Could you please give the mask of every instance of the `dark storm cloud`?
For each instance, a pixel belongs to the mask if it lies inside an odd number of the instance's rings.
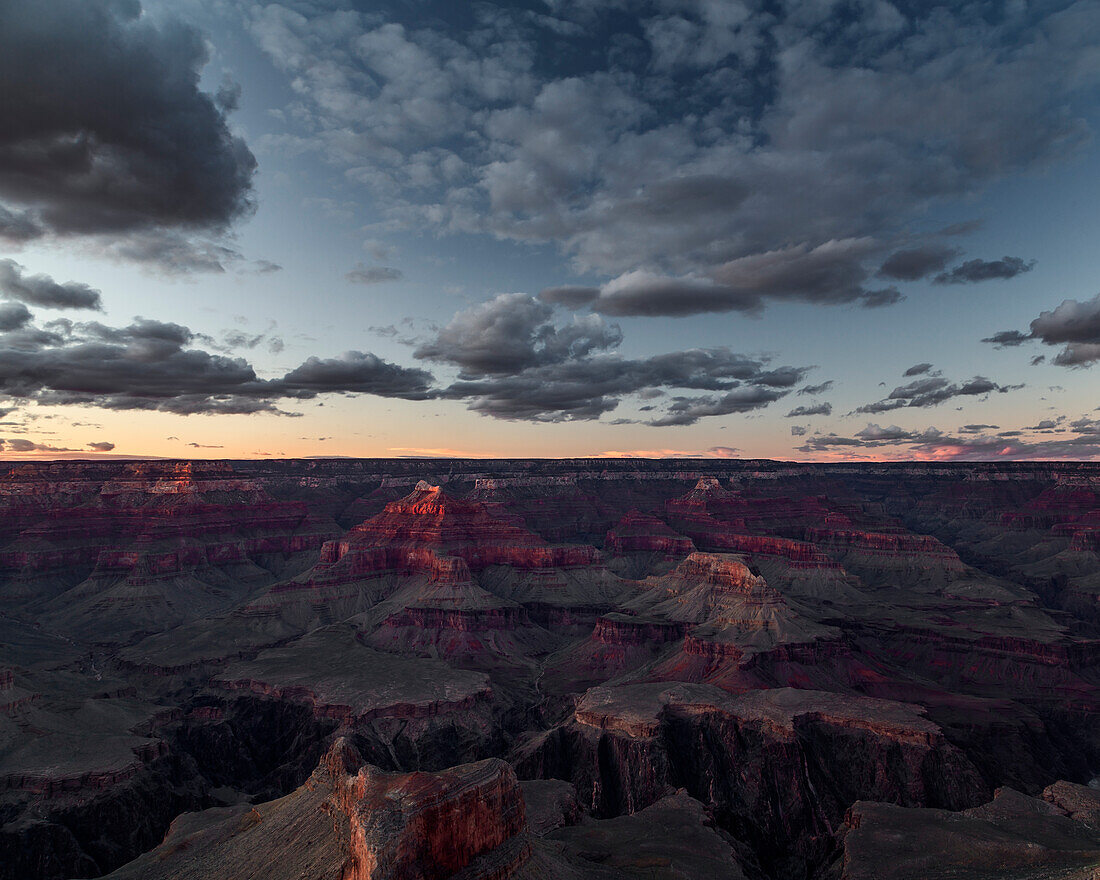
[[[908,407],[929,407],[936,406],[950,399],[958,397],[981,396],[992,392],[1003,393],[1020,389],[1022,385],[1000,385],[980,375],[961,383],[952,382],[946,378],[934,376],[916,380],[905,385],[896,387],[887,398],[858,408],[854,412],[872,414],[881,413]]]
[[[40,328],[30,325],[19,315],[12,330],[0,334],[0,393],[10,399],[49,404],[86,405],[118,410],[159,410],[181,414],[279,412],[275,404],[281,400],[307,400],[326,393],[361,393],[420,400],[428,395],[432,379],[426,371],[401,367],[369,354],[350,352],[337,359],[311,358],[279,379],[259,379],[251,365],[242,358],[232,358],[191,347],[201,338],[184,325],[139,318],[126,327],[112,327],[96,322],[52,321]],[[25,308],[11,303],[6,309]]]
[[[804,417],[819,415],[831,415],[832,411],[832,406],[828,403],[822,403],[809,406],[799,406],[787,413],[787,418]]]
[[[345,279],[350,282],[368,285],[395,281],[399,281],[404,277],[402,272],[396,268],[384,266],[366,266],[359,263],[354,269],[345,274]]]
[[[1087,367],[1100,360],[1100,294],[1085,302],[1067,299],[1052,311],[1044,311],[1030,323],[1030,333],[1026,334],[1016,330],[1002,331],[982,340],[1000,347],[1018,345],[1028,341],[1038,341],[1048,345],[1066,345],[1052,361],[1055,365],[1073,367]],[[1032,359],[1033,365],[1044,360],[1040,356]]]
[[[494,299],[460,312],[429,341],[418,346],[413,354],[415,358],[447,363],[460,367],[464,378],[488,374],[513,374],[531,366],[559,363],[617,347],[622,342],[622,333],[618,325],[605,323],[598,315],[574,318],[571,323],[557,328],[552,322],[553,309],[546,303],[524,294],[501,294]]]
[[[957,248],[941,244],[929,244],[912,248],[900,250],[890,255],[876,273],[881,277],[902,281],[915,281],[944,269],[950,260],[958,256],[960,252]]]
[[[1088,142],[1089,131],[1074,102],[1100,81],[1097,66],[1079,63],[1100,39],[1100,23],[1090,2],[1014,6],[988,15],[972,5],[851,3],[739,5],[674,0],[629,4],[555,4],[552,17],[484,4],[451,4],[437,17],[401,3],[361,12],[324,5],[256,4],[250,11],[251,32],[297,93],[302,112],[267,143],[270,148],[320,153],[366,189],[392,228],[480,234],[560,247],[580,273],[608,280],[595,285],[550,288],[543,301],[612,315],[681,315],[728,311],[755,313],[773,300],[880,306],[899,300],[899,290],[867,284],[876,273],[904,282],[939,272],[959,253],[904,230],[932,205],[973,195],[991,182],[1056,162]],[[999,272],[990,264],[965,263],[948,276],[967,281]],[[974,224],[957,224],[940,235],[971,233]]]
[[[924,374],[930,371],[933,365],[930,363],[925,362],[914,365],[906,370],[903,375],[906,377],[910,377]]]
[[[59,234],[122,232],[157,227],[197,230],[223,229],[247,209],[255,160],[243,141],[229,133],[223,107],[198,88],[199,72],[208,58],[202,35],[188,25],[143,14],[138,0],[52,0],[48,3],[0,2],[0,104],[4,109],[0,138],[0,201],[30,211],[30,221]]]
[[[988,261],[977,259],[969,260],[947,272],[940,273],[933,280],[935,284],[950,284],[973,283],[990,280],[1006,280],[1029,271],[1034,267],[1035,261],[1025,262],[1022,258],[1006,256],[1000,260]]]
[[[85,284],[76,282],[58,283],[46,274],[29,275],[25,273],[24,267],[10,259],[0,259],[0,293],[3,297],[46,308],[61,309],[81,309],[102,310],[101,293]]]
[[[0,240],[5,240],[18,245],[42,236],[45,232],[44,228],[37,223],[29,212],[14,212],[0,204]]]
[[[32,314],[23,303],[2,303],[0,307],[0,332],[5,333],[23,328],[32,320]]]

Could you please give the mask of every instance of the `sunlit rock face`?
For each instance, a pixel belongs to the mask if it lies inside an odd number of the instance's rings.
[[[333,461],[11,464],[0,483],[0,880],[94,877],[457,877],[469,880],[715,876],[750,880],[991,876],[989,864],[1039,876],[1087,877],[1097,850],[1094,778],[1100,766],[1099,468],[1088,465],[788,465],[767,462]]]

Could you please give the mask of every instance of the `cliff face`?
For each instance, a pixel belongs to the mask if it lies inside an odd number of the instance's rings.
[[[1060,781],[1046,788],[1038,799],[1007,788],[998,789],[992,802],[957,813],[940,810],[906,808],[884,803],[857,802],[847,813],[842,831],[843,853],[835,866],[833,875],[844,880],[899,880],[918,877],[933,880],[970,876],[1060,877],[1069,880],[1090,880],[1100,864],[1100,791]]]
[[[455,767],[440,773],[389,774],[365,763],[351,741],[342,738],[333,744],[304,785],[285,797],[253,807],[245,805],[185,815],[174,824],[162,846],[110,876],[116,878],[169,878],[264,877],[270,880],[290,880],[306,876],[320,880],[441,880],[462,871],[472,880],[512,876],[530,859],[523,800],[515,775],[507,764],[495,759]],[[287,840],[302,842],[298,847],[287,848]]]
[[[713,808],[723,827],[740,839],[751,839],[758,855],[780,873],[822,859],[833,845],[831,834],[841,823],[847,805],[857,798],[878,798],[909,805],[963,807],[989,794],[978,772],[933,723],[903,704],[809,691],[758,691],[738,698],[707,686],[634,685],[592,689],[579,701],[572,720],[521,745],[514,759],[521,777],[559,777],[572,781],[586,806],[603,816],[634,812],[659,800],[669,789],[680,786]]]

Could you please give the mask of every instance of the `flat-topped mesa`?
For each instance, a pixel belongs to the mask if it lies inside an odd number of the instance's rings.
[[[907,557],[916,556],[954,563],[960,569],[964,567],[956,553],[933,536],[899,532],[874,532],[851,529],[823,528],[807,528],[804,536],[806,540],[828,551],[843,552],[851,551],[863,554],[890,557]]]
[[[705,584],[722,591],[763,598],[781,598],[780,594],[768,586],[764,578],[753,573],[742,559],[731,555],[700,552],[692,552],[669,576],[689,585]]]
[[[605,543],[606,548],[617,555],[636,552],[662,553],[668,559],[682,558],[696,549],[691,539],[672,530],[666,523],[654,516],[632,509],[620,521],[614,528],[607,532]]]

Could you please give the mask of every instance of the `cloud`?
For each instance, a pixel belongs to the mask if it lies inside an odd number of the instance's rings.
[[[878,270],[878,276],[901,281],[915,281],[935,272],[943,270],[948,262],[961,253],[957,248],[937,243],[933,243],[896,251],[887,258]]]
[[[810,395],[815,396],[823,393],[833,388],[835,384],[833,380],[827,380],[819,384],[805,386],[797,391],[798,395]]]
[[[88,442],[87,446],[94,451],[99,452],[109,452],[115,449],[117,447],[113,442],[105,441]]]
[[[808,433],[809,429],[807,426],[792,425],[790,430],[792,436],[804,436]]]
[[[417,347],[413,357],[457,365],[465,378],[491,374],[513,374],[529,367],[559,363],[569,359],[583,358],[595,352],[616,348],[623,341],[620,328],[595,315],[574,318],[570,324],[558,327],[551,322],[553,311],[548,304],[525,294],[501,294],[493,299],[460,312],[430,340]]]
[[[384,266],[366,266],[360,263],[352,270],[345,274],[345,278],[348,282],[369,285],[395,281],[399,281],[404,277],[402,272],[395,268]]]
[[[961,429],[962,437],[952,435],[932,426],[922,430],[908,430],[895,425],[885,427],[871,423],[851,437],[832,434],[810,436],[798,449],[804,452],[844,457],[865,457],[864,449],[870,451],[878,458],[885,453],[894,458],[915,458],[927,460],[1069,459],[1094,458],[1100,456],[1100,423],[1083,418],[1072,423],[1072,435],[1053,440],[1033,440],[1023,437],[1021,431],[1005,431],[995,434],[981,433],[988,429],[997,429],[995,425],[968,425]]]
[[[372,353],[349,351],[336,358],[310,357],[299,366],[271,384],[279,393],[307,399],[318,394],[337,392],[350,393],[363,393],[414,400],[428,398],[432,375],[424,370],[404,367],[387,362]]]
[[[1084,302],[1067,299],[1052,311],[1044,311],[1030,324],[1031,336],[1051,345],[1063,343],[1083,343],[1087,344],[1100,343],[1100,293],[1092,299]]]
[[[249,209],[255,160],[245,143],[228,130],[225,104],[199,89],[199,73],[207,60],[207,46],[200,32],[178,21],[144,14],[137,0],[53,0],[49,3],[7,3],[0,5],[0,103],[4,108],[4,124],[0,129],[0,201],[6,204],[3,223],[10,233],[13,205],[21,209],[23,237],[33,237],[35,228],[61,235],[116,234],[144,230],[221,231]]]
[[[990,280],[1006,280],[1031,270],[1035,266],[1035,261],[1026,262],[1020,258],[1007,256],[1000,260],[988,261],[976,259],[969,260],[947,272],[940,273],[933,279],[933,283],[942,285],[947,284],[975,283]]]
[[[615,409],[625,396],[635,395],[640,399],[653,399],[666,389],[689,389],[721,393],[702,396],[676,396],[668,398],[663,411],[646,423],[652,425],[688,425],[704,417],[745,412],[762,407],[788,394],[790,386],[800,381],[809,368],[787,367],[768,369],[767,359],[750,357],[722,348],[679,351],[638,359],[627,359],[603,354],[546,362],[527,367],[512,374],[486,374],[483,378],[461,379],[439,393],[444,398],[466,401],[471,410],[500,419],[551,422],[595,419]],[[648,406],[640,410],[653,413],[656,407]]]
[[[910,377],[924,374],[930,371],[933,365],[930,363],[924,362],[912,366],[905,371],[903,375],[906,377]]]
[[[0,331],[5,333],[26,327],[33,317],[31,312],[21,303],[2,303],[0,307]]]
[[[831,415],[832,411],[832,406],[828,403],[822,403],[809,406],[799,406],[787,413],[787,418],[800,417],[807,417],[817,415]]]
[[[433,378],[426,371],[401,367],[368,353],[350,352],[338,358],[323,359],[312,357],[279,379],[261,379],[247,360],[218,355],[194,346],[202,338],[181,324],[138,318],[125,327],[114,327],[95,322],[76,323],[62,318],[39,327],[18,319],[16,327],[0,335],[0,386],[9,399],[49,405],[85,405],[117,410],[158,410],[182,414],[204,413],[237,414],[280,411],[275,405],[282,400],[306,400],[327,393],[363,393],[407,399],[424,399],[429,393]]]
[[[543,289],[538,295],[541,300],[550,304],[557,305],[572,309],[588,306],[600,296],[600,289],[596,287],[578,286],[571,286],[567,285]]]
[[[755,315],[762,311],[766,302],[784,300],[828,304],[857,302],[867,308],[894,304],[902,298],[896,287],[872,290],[862,286],[868,274],[861,262],[876,246],[868,239],[827,242],[812,248],[807,245],[794,246],[741,258],[710,268],[707,277],[691,276],[672,277],[641,270],[625,273],[598,287],[564,287],[548,288],[539,294],[544,301],[574,307],[586,306],[599,313],[615,316],[655,316],[678,317],[706,313],[735,311]]]
[[[16,212],[9,209],[0,204],[0,240],[4,240],[16,245],[22,244],[45,235],[45,229],[35,220],[29,211]]]
[[[100,292],[83,283],[76,282],[58,283],[46,274],[26,275],[23,266],[10,259],[0,259],[0,296],[42,307],[57,309],[79,309],[102,310],[102,305]]]
[[[657,316],[678,317],[711,312],[738,311],[757,314],[763,306],[760,296],[751,292],[739,291],[729,286],[715,283],[712,279],[693,277],[669,277],[639,270],[624,274],[603,285],[587,304],[594,311],[613,316]],[[566,288],[572,291],[579,306],[581,298],[577,288]],[[549,296],[560,296],[561,288],[552,288]],[[544,298],[549,291],[543,291]]]
[[[854,412],[872,414],[886,412],[906,407],[929,407],[938,405],[952,398],[963,396],[978,396],[994,392],[1003,393],[1020,389],[1022,385],[1000,385],[985,377],[976,376],[964,382],[956,383],[940,376],[929,376],[895,388],[886,399],[858,407]]]
[[[552,16],[488,6],[440,23],[399,3],[362,12],[323,4],[266,3],[249,11],[250,31],[295,92],[298,106],[286,132],[267,139],[268,148],[320,154],[366,190],[390,230],[414,229],[556,245],[593,284],[549,288],[543,301],[615,315],[674,315],[729,311],[754,313],[774,300],[875,306],[897,301],[900,291],[868,283],[874,275],[903,282],[941,271],[959,253],[904,230],[935,205],[969,198],[990,184],[1065,159],[1089,141],[1088,125],[1074,107],[1100,80],[1096,66],[1080,63],[1100,38],[1100,26],[1089,2],[1014,8],[996,16],[976,15],[970,6],[849,4],[840,23],[830,4],[739,5],[643,1],[636,4],[556,4]],[[986,272],[965,262],[951,278],[968,279]],[[941,235],[971,232],[974,224],[956,224]]]
[[[47,452],[74,452],[79,450],[63,447],[57,447],[21,438],[9,438],[7,439],[0,439],[0,451],[8,451],[16,453]]]
[[[981,341],[987,343],[992,344],[999,348],[1017,346],[1029,341],[1033,338],[1030,334],[1026,334],[1015,330],[1009,331],[1001,331],[983,339]]]
[[[649,422],[652,426],[683,426],[695,424],[700,418],[748,412],[761,408],[783,396],[784,392],[769,388],[754,386],[743,386],[720,396],[676,397],[667,408],[666,414]]]
[[[1052,360],[1055,365],[1071,367],[1090,366],[1100,359],[1100,294],[1085,302],[1067,299],[1053,310],[1041,312],[1039,316],[1030,323],[1030,334],[1014,330],[1002,331],[982,340],[1000,347],[1017,345],[1034,340],[1049,345],[1065,344],[1065,348]],[[1033,364],[1042,362],[1042,356],[1032,359]]]

